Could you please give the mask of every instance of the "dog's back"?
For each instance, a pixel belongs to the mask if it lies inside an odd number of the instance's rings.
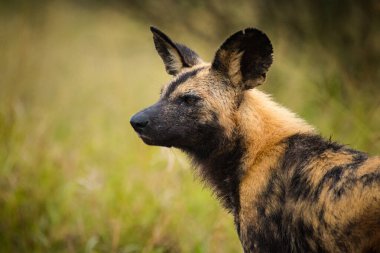
[[[380,252],[380,157],[369,157],[363,153],[323,139],[317,135],[296,134],[284,140],[282,157],[272,169],[261,190],[246,211],[242,209],[240,218],[244,220],[244,226],[240,227],[243,245],[246,252]],[[247,200],[247,196],[242,195],[241,203]],[[254,179],[246,179],[247,182],[253,183]],[[241,217],[248,213],[249,218]],[[246,202],[242,207],[247,207]]]

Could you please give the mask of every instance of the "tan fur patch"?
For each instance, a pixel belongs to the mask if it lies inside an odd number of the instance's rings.
[[[240,64],[242,55],[243,55],[243,52],[231,52],[230,55],[230,60],[228,70],[228,74],[232,82],[235,86],[239,85],[242,81],[241,68]]]
[[[314,128],[285,108],[272,101],[270,97],[264,93],[256,89],[245,91],[243,101],[237,114],[237,120],[241,132],[246,138],[249,156],[246,162],[249,169],[254,164],[258,154],[266,151],[272,148],[287,137],[299,133],[313,133],[315,132]]]
[[[249,169],[244,177],[241,182],[240,191],[240,203],[241,203],[239,216],[241,224],[250,224],[250,222],[258,218],[257,210],[254,208],[252,208],[255,204],[259,194],[266,185],[273,168],[275,168],[280,158],[284,151],[284,144],[276,146],[272,150],[268,149],[266,152],[262,152],[259,156],[257,156],[254,164],[244,164],[244,166],[249,166]],[[245,161],[250,161],[247,156]]]
[[[352,154],[346,152],[346,153],[337,153],[330,151],[324,153],[319,157],[315,157],[315,159],[310,162],[304,169],[305,171],[310,177],[309,176],[310,182],[312,187],[316,187],[323,177],[332,167],[337,166],[344,165],[352,162],[353,159]]]
[[[378,156],[374,156],[376,157],[371,157],[361,166],[360,167],[357,173],[359,177],[360,176],[361,176],[368,173],[373,173],[379,171],[380,167],[380,157]]]
[[[177,50],[171,47],[167,47],[168,53],[169,51],[170,58],[168,64],[168,65],[170,69],[175,71],[178,72],[183,68],[183,65],[180,59],[182,59],[181,58]]]

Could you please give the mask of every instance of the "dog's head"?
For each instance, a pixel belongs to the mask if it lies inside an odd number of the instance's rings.
[[[134,129],[146,144],[171,147],[176,147],[189,151],[194,151],[205,146],[212,148],[218,145],[222,145],[225,140],[233,136],[236,123],[234,115],[240,104],[245,91],[253,88],[263,83],[267,72],[272,62],[272,46],[270,41],[264,33],[254,28],[249,28],[239,31],[228,38],[217,51],[212,63],[206,63],[192,50],[181,44],[173,42],[167,35],[157,29],[152,27],[154,43],[158,53],[163,61],[167,72],[175,78],[163,88],[158,102],[134,115],[130,121]]]

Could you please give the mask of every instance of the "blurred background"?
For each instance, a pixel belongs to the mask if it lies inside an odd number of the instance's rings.
[[[322,135],[372,154],[380,154],[380,4],[378,0],[359,1],[351,0],[287,1],[283,0],[229,1],[166,0],[30,1],[0,1],[0,252],[242,252],[231,218],[219,205],[208,190],[194,178],[190,164],[178,150],[146,146],[137,138],[129,124],[130,115],[158,100],[160,87],[170,80],[159,57],[155,52],[149,26],[154,25],[166,32],[176,41],[185,43],[196,51],[207,61],[211,61],[218,46],[232,33],[246,27],[256,27],[266,32],[274,45],[274,64],[269,72],[267,82],[260,88],[272,94],[277,101],[296,112],[318,128]]]

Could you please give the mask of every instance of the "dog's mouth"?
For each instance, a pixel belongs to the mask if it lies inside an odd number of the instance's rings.
[[[146,135],[142,133],[138,133],[137,131],[137,133],[139,137],[145,144],[154,146],[158,146],[169,147],[169,148],[173,146],[169,144],[165,141],[153,138],[150,136]]]
[[[150,137],[144,134],[138,133],[137,133],[140,139],[141,138],[144,142],[148,141],[152,141],[154,140]]]
[[[149,145],[152,145],[154,141],[151,137],[146,135],[142,133],[137,132],[139,138],[143,140],[143,142]]]

